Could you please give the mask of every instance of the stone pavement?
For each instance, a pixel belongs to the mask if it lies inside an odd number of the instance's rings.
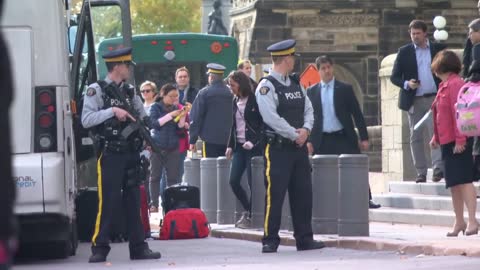
[[[480,235],[465,236],[461,234],[457,237],[446,237],[446,233],[452,228],[445,227],[404,224],[396,224],[376,222],[370,222],[370,237],[341,237],[337,235],[314,235],[315,239],[324,241],[327,247],[333,247],[351,249],[375,251],[394,251],[400,254],[420,255],[447,256],[457,255],[473,257],[480,257]],[[233,224],[223,225],[211,224],[211,237],[245,240],[250,241],[260,242],[263,234],[263,229],[241,229],[235,228]],[[295,246],[295,242],[292,231],[280,230],[281,245]],[[157,213],[152,213],[150,218],[152,233],[152,237],[158,237],[159,225],[161,215]],[[259,243],[259,250],[262,248]]]
[[[376,223],[370,222],[370,237],[340,237],[337,235],[314,235],[315,239],[324,241],[327,247],[332,247],[363,250],[378,251],[395,251],[401,254],[428,255],[441,256],[460,255],[474,257],[480,257],[480,235],[467,236],[459,235],[459,237],[446,237],[445,235],[451,229],[446,227],[424,226],[401,224]],[[238,229],[231,225],[222,225],[212,224],[211,236],[215,237],[247,240],[260,242],[263,231],[259,229]],[[281,231],[281,245],[295,246],[295,242],[293,236],[293,232],[287,231]]]

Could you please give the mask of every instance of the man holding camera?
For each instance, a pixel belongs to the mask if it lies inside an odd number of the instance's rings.
[[[435,97],[440,80],[434,76],[431,70],[431,63],[436,54],[447,46],[443,44],[431,43],[427,37],[427,27],[426,23],[420,20],[413,20],[409,25],[409,31],[412,43],[405,45],[399,49],[397,55],[393,68],[391,78],[391,82],[400,88],[398,105],[400,109],[408,112],[408,116],[410,131],[410,144],[413,162],[417,172],[417,176],[415,180],[417,183],[426,182],[426,178],[428,166],[426,161],[425,150],[424,130],[426,129],[428,138],[431,138],[433,133],[433,122],[431,118],[426,120],[423,125],[416,129],[413,128],[429,110]],[[431,149],[431,157],[434,170],[432,180],[436,182],[440,181],[443,177],[443,165],[441,159],[441,153],[439,149]]]

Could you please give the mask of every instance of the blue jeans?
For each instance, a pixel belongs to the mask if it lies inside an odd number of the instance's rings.
[[[251,212],[251,187],[252,182],[251,159],[252,157],[261,155],[259,151],[255,149],[249,150],[245,150],[239,145],[233,153],[233,156],[230,174],[230,180],[229,182],[233,192],[242,205],[245,211]],[[247,170],[247,174],[248,184],[250,191],[250,195],[248,196],[246,191],[242,188],[241,184],[241,178],[246,168]]]

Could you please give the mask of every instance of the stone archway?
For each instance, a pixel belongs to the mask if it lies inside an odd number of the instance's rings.
[[[335,78],[339,80],[352,85],[355,95],[360,105],[361,110],[363,111],[363,107],[364,101],[363,103],[364,96],[363,94],[364,92],[359,82],[353,74],[347,69],[339,64],[335,63],[334,67],[335,69]]]

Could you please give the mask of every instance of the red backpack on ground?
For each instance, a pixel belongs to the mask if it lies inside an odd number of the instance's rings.
[[[210,231],[208,221],[203,211],[197,208],[184,208],[169,211],[164,217],[160,232],[160,240],[182,239],[203,238],[207,237]]]

